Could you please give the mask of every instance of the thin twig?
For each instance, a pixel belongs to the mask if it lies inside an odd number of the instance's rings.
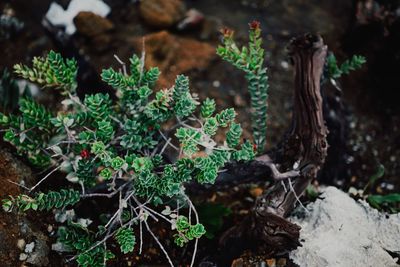
[[[52,174],[61,168],[61,165],[58,166],[51,171],[36,184],[28,190],[31,192],[32,191],[44,181]]]
[[[142,50],[140,62],[141,62],[140,67],[140,74],[139,83],[141,83],[144,72],[145,60],[146,53],[145,52],[145,38],[143,38],[142,41]]]
[[[160,248],[162,250],[166,257],[170,265],[171,266],[173,267],[174,266],[171,259],[170,258],[167,252],[159,240],[151,230],[146,220],[144,220],[144,223],[148,231],[151,235],[155,241],[156,241]]]
[[[275,181],[279,181],[286,180],[292,178],[298,177],[300,175],[300,171],[298,170],[292,170],[285,172],[282,173],[280,172],[275,164],[269,156],[265,154],[255,159],[257,161],[266,166],[270,168],[272,175],[272,176]]]
[[[31,189],[19,183],[13,181],[9,179],[7,179],[7,181],[20,187],[28,191]]]
[[[126,77],[127,75],[127,71],[125,62],[122,61],[118,56],[114,54],[114,58],[122,65],[123,73]]]
[[[148,211],[154,213],[154,214],[159,216],[159,217],[164,219],[165,220],[169,223],[172,223],[171,220],[170,220],[166,217],[160,213],[146,206],[143,207],[143,208]]]
[[[285,192],[286,194],[288,192],[285,184],[285,180],[284,182],[282,179],[281,184],[282,185]]]
[[[308,212],[307,208],[303,205],[294,189],[292,183],[291,179],[289,177],[288,182],[291,193],[292,191],[297,201],[306,212]]]
[[[169,139],[159,130],[159,133],[163,139],[164,139],[167,143]],[[168,144],[176,150],[179,151],[179,150],[180,149],[171,143]]]
[[[137,254],[141,255],[142,251],[143,243],[143,232],[142,228],[144,227],[142,227],[143,221],[142,223],[141,217],[138,213],[133,207],[133,205],[130,205],[131,209],[131,212],[134,212],[139,219],[139,253]]]
[[[69,141],[63,141],[57,142],[57,143],[46,148],[44,149],[50,149],[61,144],[77,143],[78,143],[77,141],[73,141],[67,140]]]

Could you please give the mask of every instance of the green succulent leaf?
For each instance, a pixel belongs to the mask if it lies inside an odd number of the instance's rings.
[[[115,238],[120,247],[121,252],[125,254],[130,253],[128,252],[133,252],[136,242],[136,241],[133,230],[130,228],[120,228],[115,235]]]

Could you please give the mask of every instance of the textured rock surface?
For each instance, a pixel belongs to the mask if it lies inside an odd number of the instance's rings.
[[[170,27],[175,24],[183,18],[185,14],[186,10],[185,6],[181,0],[147,0],[141,2],[140,7],[140,12],[141,16],[146,23],[151,26],[164,29]]]
[[[399,266],[396,262],[398,259],[392,257],[387,251],[396,252],[400,252],[400,214],[388,215],[377,211],[364,202],[357,202],[351,198],[345,193],[334,187],[328,187],[323,191],[322,198],[306,207],[310,212],[300,219],[296,218],[291,219],[301,226],[300,238],[303,246],[290,253],[290,258],[300,266],[317,267],[329,267],[344,266],[348,267],[369,266]]]
[[[76,25],[77,31],[79,34],[87,38],[92,45],[93,43],[93,47],[97,52],[102,52],[108,49],[112,40],[110,33],[114,28],[114,26],[112,22],[106,18],[103,17],[92,12],[88,12],[84,11],[79,13],[74,19],[74,24]]]
[[[114,26],[111,21],[106,18],[103,17],[92,12],[88,12],[84,11],[79,13],[78,14],[74,19],[74,22],[78,33],[88,37],[93,37],[104,33],[112,29],[113,29]]]

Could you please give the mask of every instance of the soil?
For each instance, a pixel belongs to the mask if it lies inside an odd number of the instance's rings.
[[[16,242],[19,237],[19,229],[18,224],[15,223],[15,215],[2,212],[0,214],[0,251],[3,251],[0,254],[0,262],[11,262],[15,266],[17,266],[18,262],[19,251],[16,246],[10,246],[6,244],[16,244]],[[13,164],[13,159],[10,154],[4,151],[5,150],[0,150],[0,198],[8,197],[6,196],[11,195],[16,195],[20,193],[19,187],[16,186],[7,181],[9,179],[13,181],[18,183],[21,178],[20,173],[18,174],[15,168],[13,168],[9,165]]]
[[[245,88],[245,79],[241,72],[214,56],[214,50],[219,43],[219,27],[224,25],[234,29],[236,38],[240,43],[247,40],[247,24],[254,19],[259,20],[262,25],[270,85],[269,94],[268,149],[277,144],[290,122],[293,85],[292,69],[285,48],[291,37],[308,32],[318,32],[322,35],[330,50],[336,54],[340,63],[354,53],[360,53],[368,56],[368,47],[349,45],[348,36],[356,30],[354,26],[355,1],[341,0],[318,1],[290,0],[275,1],[267,0],[241,1],[217,0],[190,0],[184,1],[187,10],[194,8],[205,14],[203,24],[196,23],[185,30],[178,30],[171,21],[177,18],[167,18],[166,24],[154,26],[143,18],[145,14],[136,1],[118,0],[107,0],[113,11],[108,17],[106,29],[93,38],[86,32],[79,32],[72,37],[72,42],[95,68],[98,73],[102,68],[120,67],[113,54],[127,62],[132,53],[141,53],[143,35],[149,42],[146,52],[149,56],[146,62],[149,66],[159,65],[163,73],[158,88],[172,86],[176,73],[186,73],[191,79],[191,86],[201,99],[208,97],[216,98],[218,107],[222,108],[235,106],[246,138],[251,138],[251,129],[249,121],[249,96]],[[331,167],[321,172],[321,180],[347,190],[351,187],[362,188],[368,183],[369,177],[375,173],[379,164],[384,164],[386,173],[371,190],[375,193],[386,193],[399,192],[400,154],[399,131],[400,111],[388,104],[393,97],[378,97],[381,89],[375,82],[373,89],[366,78],[373,77],[373,61],[361,70],[344,79],[341,85],[342,90],[340,94],[332,87],[323,88],[327,93],[339,96],[344,107],[343,118],[346,130],[343,144],[337,152],[334,147],[327,152],[338,156],[328,159],[330,164],[340,163],[340,167]],[[0,2],[0,11],[8,4],[15,12],[16,17],[25,23],[24,30],[9,40],[0,40],[1,61],[0,72],[4,68],[11,69],[15,63],[28,62],[35,56],[44,55],[48,50],[57,48],[40,24],[52,0],[30,1],[18,0]],[[209,192],[196,202],[220,203],[232,209],[232,214],[224,218],[224,224],[219,233],[240,221],[253,205],[255,197],[264,184],[235,187],[225,192]],[[0,237],[0,258],[1,262],[12,262],[17,267],[18,251],[9,247],[4,251],[1,245],[15,243],[20,233],[14,217],[0,212]],[[23,177],[17,168],[9,168],[10,158],[0,153],[0,199],[7,195],[19,194],[19,188],[9,183],[7,179],[17,182]],[[148,239],[144,253],[147,257],[139,259],[135,256],[127,256],[130,263],[161,264],[165,262],[155,243]],[[218,244],[216,239],[201,240],[198,259],[208,262],[206,256],[213,253]],[[172,243],[167,246],[182,265],[190,260],[190,249],[186,251],[176,250]],[[370,46],[386,41],[385,36],[370,40]],[[269,257],[266,262],[282,261],[288,256]],[[253,254],[247,253],[235,263],[244,259],[249,262]],[[155,229],[159,235],[169,240],[163,229]],[[65,7],[69,1],[60,1]],[[177,6],[180,1],[171,1]],[[125,266],[115,262],[115,266]],[[287,259],[287,267],[291,264]]]
[[[0,262],[7,263],[7,266],[18,266],[21,264],[18,260],[19,256],[22,251],[17,247],[17,240],[22,239],[27,243],[32,241],[32,239],[40,232],[36,232],[39,225],[33,225],[34,230],[30,231],[28,233],[21,230],[24,226],[22,225],[31,225],[30,220],[34,221],[38,218],[28,218],[24,215],[20,214],[0,212]],[[6,198],[10,195],[14,196],[21,193],[20,187],[13,183],[22,183],[29,187],[34,183],[34,178],[30,169],[8,151],[0,147],[0,199]]]

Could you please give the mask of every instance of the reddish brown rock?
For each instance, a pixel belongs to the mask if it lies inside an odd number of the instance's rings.
[[[180,0],[146,0],[141,2],[139,8],[140,14],[143,19],[148,25],[162,29],[164,29],[172,26],[184,18],[186,11],[184,3]]]
[[[81,12],[73,19],[77,29],[77,33],[86,38],[84,42],[89,42],[94,49],[99,52],[102,52],[108,49],[110,46],[112,39],[110,32],[114,27],[113,23],[109,20],[91,12]]]
[[[80,12],[74,19],[74,23],[77,29],[78,33],[84,36],[91,37],[97,36],[106,32],[114,28],[114,27],[113,23],[109,20],[92,12]]]
[[[146,67],[158,67],[162,73],[158,85],[161,87],[167,87],[172,85],[175,79],[176,75],[187,72],[194,69],[201,70],[206,69],[215,57],[215,48],[210,44],[192,39],[179,37],[162,30],[161,32],[150,34],[142,38],[135,38],[131,41],[137,53],[141,53],[143,46],[143,40],[146,54],[145,63]]]

